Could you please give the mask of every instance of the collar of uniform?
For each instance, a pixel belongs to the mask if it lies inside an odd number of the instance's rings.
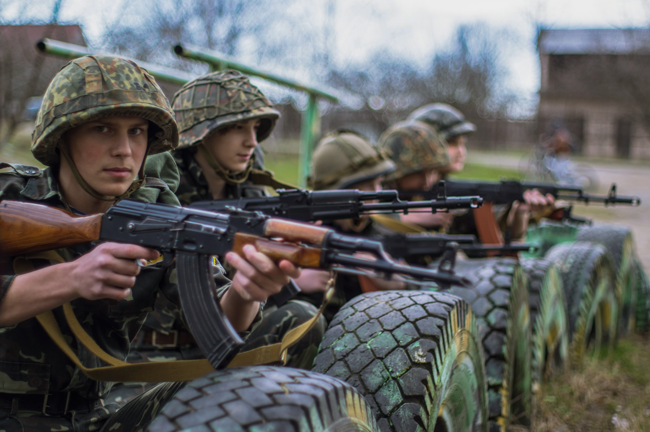
[[[187,148],[175,152],[175,158],[181,172],[189,173],[190,176],[195,185],[197,185],[208,188],[207,180],[206,180],[201,168],[196,160],[194,156],[194,152],[192,148]]]
[[[39,201],[48,199],[54,197],[56,197],[63,202],[63,198],[60,193],[58,183],[54,171],[51,167],[49,167],[41,171],[41,175],[37,177],[30,177],[21,191],[21,195],[33,200]]]

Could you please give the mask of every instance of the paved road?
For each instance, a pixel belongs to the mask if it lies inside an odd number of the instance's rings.
[[[625,225],[632,228],[638,254],[647,272],[650,272],[650,161],[644,166],[635,164],[586,162],[597,171],[600,188],[597,192],[603,194],[608,193],[609,186],[613,183],[617,183],[618,193],[622,195],[635,195],[640,197],[642,202],[641,206],[633,208],[628,206],[604,207],[597,205],[586,206],[578,204],[574,206],[574,214],[592,218],[596,221]],[[469,158],[471,162],[513,169],[518,167],[520,157],[499,154],[474,152]]]

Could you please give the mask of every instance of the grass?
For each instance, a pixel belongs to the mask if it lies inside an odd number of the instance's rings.
[[[587,359],[579,370],[567,370],[543,385],[539,395],[532,431],[586,431],[590,432],[609,431],[635,431],[650,430],[650,369],[647,364],[650,357],[650,344],[647,338],[635,335],[619,341],[618,345],[608,358],[601,360]]]

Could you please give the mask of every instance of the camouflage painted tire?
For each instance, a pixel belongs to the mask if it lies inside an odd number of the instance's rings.
[[[486,370],[488,386],[490,431],[506,431],[511,423],[515,424],[530,425],[532,399],[531,356],[531,325],[526,277],[517,260],[512,258],[488,258],[462,261],[456,261],[455,271],[473,282],[473,288],[452,287],[448,292],[462,298],[470,304],[479,325],[482,343],[486,360]]]
[[[407,432],[440,430],[455,431],[476,431],[487,430],[487,408],[486,385],[482,351],[476,322],[468,305],[457,297],[435,292],[387,291],[364,294],[347,303],[334,317],[326,333],[315,361],[314,370],[345,380],[362,393],[371,407],[381,431],[402,431]]]
[[[185,430],[200,431],[236,431],[240,432],[285,431],[305,432],[310,431],[373,432],[378,430],[373,416],[363,397],[348,384],[332,377],[308,371],[283,367],[259,366],[228,369],[216,371],[190,383],[175,395],[149,427],[148,432],[168,432]]]
[[[586,353],[599,354],[603,348],[607,351],[612,348],[617,336],[617,324],[618,304],[614,279],[614,275],[610,256],[603,246],[592,243],[580,242],[557,245],[548,252],[546,259],[557,264],[563,284],[569,320],[569,330],[571,345],[570,350],[573,362],[579,365]]]
[[[632,268],[632,277],[634,290],[636,294],[635,311],[635,331],[642,334],[650,332],[650,283],[647,275],[638,259],[635,259]]]
[[[619,302],[619,334],[625,334],[635,329],[635,313],[636,293],[633,288],[632,273],[632,265],[635,257],[633,240],[631,230],[626,227],[608,225],[582,226],[577,234],[576,241],[592,242],[603,245],[611,255],[615,277],[617,294]]]
[[[552,262],[544,259],[529,258],[520,260],[528,281],[530,313],[530,318],[532,326],[532,369],[533,389],[537,388],[546,378],[553,369],[562,369],[569,359],[569,343],[568,318],[563,287],[556,265]]]

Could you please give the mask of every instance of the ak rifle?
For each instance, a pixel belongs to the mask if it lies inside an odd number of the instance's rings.
[[[467,195],[480,196],[485,201],[494,204],[509,204],[517,200],[523,202],[525,190],[537,189],[543,194],[550,194],[558,200],[565,200],[587,204],[594,203],[602,203],[606,206],[610,205],[623,204],[634,206],[640,205],[641,199],[636,196],[622,196],[617,194],[616,184],[612,184],[608,195],[594,195],[585,193],[581,187],[559,185],[550,183],[524,182],[513,180],[503,180],[499,182],[446,180],[438,182],[432,189],[427,191],[407,190],[398,192],[401,199],[434,199],[438,196],[463,196]]]
[[[104,214],[77,216],[64,210],[32,203],[5,200],[0,202],[0,256],[19,256],[91,242],[106,241],[139,245],[161,251],[163,260],[156,266],[165,268],[176,262],[180,299],[190,329],[202,351],[216,370],[228,364],[244,342],[227,320],[213,294],[216,289],[211,267],[213,255],[223,256],[230,250],[243,256],[243,246],[250,244],[276,262],[285,259],[300,267],[330,269],[358,274],[362,269],[373,273],[362,273],[389,278],[396,274],[419,281],[428,280],[443,285],[468,285],[470,281],[453,274],[453,267],[440,272],[398,264],[388,257],[380,242],[340,234],[324,227],[274,218],[255,212],[234,209],[221,213],[127,200],[122,201],[112,207]],[[354,256],[358,251],[372,255],[371,259]]]
[[[399,199],[397,190],[390,190],[371,192],[367,192],[355,190],[339,190],[311,191],[295,189],[289,190],[277,189],[278,196],[244,198],[194,202],[188,207],[217,212],[225,211],[229,208],[237,208],[250,211],[258,211],[266,215],[308,222],[355,218],[365,215],[388,213],[407,213],[417,211],[436,212],[457,209],[474,209],[480,207],[483,201],[479,196],[461,196],[441,194],[425,201],[403,201]]]
[[[454,242],[458,244],[458,249],[470,256],[475,256],[484,254],[488,252],[495,252],[496,256],[503,255],[511,255],[520,252],[532,252],[537,248],[533,245],[524,243],[507,243],[499,245],[485,245],[480,243],[474,235],[418,234],[392,234],[374,238],[384,243],[384,249],[394,258],[403,258],[409,263],[412,259],[425,256],[429,256],[433,257],[442,256],[449,248],[450,243]]]

